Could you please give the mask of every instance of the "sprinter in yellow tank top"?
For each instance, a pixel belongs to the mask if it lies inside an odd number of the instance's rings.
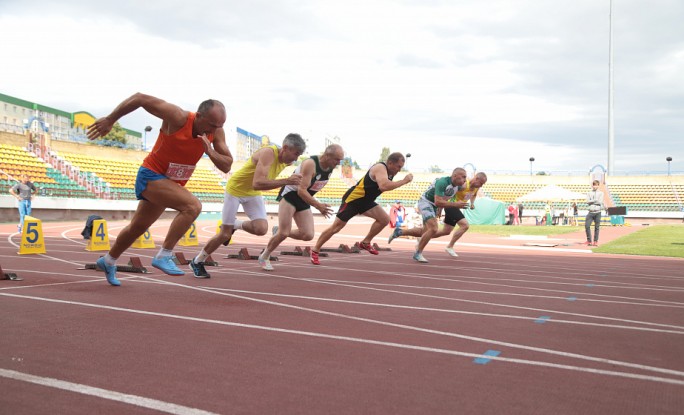
[[[232,175],[227,184],[224,200],[221,231],[213,237],[189,264],[196,278],[210,278],[210,274],[205,269],[204,262],[209,255],[218,249],[221,244],[227,244],[235,230],[241,229],[251,234],[259,236],[265,235],[268,229],[268,223],[262,191],[278,188],[287,185],[300,185],[302,175],[297,172],[284,179],[276,179],[284,168],[290,165],[302,155],[306,148],[306,144],[300,135],[291,133],[286,136],[280,149],[274,145],[263,147],[255,152],[243,167]],[[237,212],[241,204],[249,220],[243,221],[237,219]]]

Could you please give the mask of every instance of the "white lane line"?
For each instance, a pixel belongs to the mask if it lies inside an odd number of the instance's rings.
[[[47,377],[37,376],[12,370],[4,369],[0,368],[0,377],[31,383],[52,388],[74,392],[95,397],[124,403],[140,407],[151,409],[165,413],[183,415],[187,414],[194,415],[211,415],[215,413],[198,409],[153,399],[104,389],[90,386]]]
[[[452,350],[398,343],[304,331],[209,319],[154,312],[104,305],[10,294],[0,293],[0,296],[4,296],[103,309],[122,312],[213,324],[250,329],[328,339],[348,341],[358,343],[437,353],[473,358],[482,357],[482,353],[470,353]],[[491,360],[570,370],[574,371],[657,382],[684,386],[684,380],[647,375],[615,371],[529,360],[488,356]],[[599,358],[560,352],[551,353],[567,357],[574,357],[595,362],[615,365],[677,376],[684,376],[684,372]],[[373,322],[395,327],[406,328],[412,328],[408,326],[326,312],[281,304],[283,306],[330,315],[335,315],[362,321]],[[265,303],[278,305],[280,304],[247,297],[214,292],[209,290],[208,292]],[[470,336],[461,336],[434,330],[420,329],[420,331],[466,338]],[[525,349],[537,351],[544,351],[548,349],[522,347]],[[500,345],[510,345],[503,342],[489,342]],[[511,344],[510,347],[521,348],[519,345]],[[193,287],[186,287],[202,291],[208,291]]]
[[[531,317],[506,314],[500,314],[448,309],[402,305],[400,304],[378,303],[350,300],[346,300],[322,297],[316,297],[275,293],[222,288],[216,288],[205,286],[201,288],[246,294],[288,298],[317,301],[360,305],[413,310],[470,315],[501,318],[516,319],[531,321],[536,321],[540,317]],[[561,320],[553,318],[545,321],[547,324],[558,323],[622,329],[660,333],[679,334],[684,335],[684,327],[678,326],[681,330],[667,330],[654,328],[630,326],[611,324],[593,323],[574,320]]]
[[[431,273],[425,274],[418,272],[405,273],[401,272],[392,272],[392,275],[410,278],[451,282],[460,282],[485,285],[503,286],[512,288],[536,290],[549,290],[548,288],[528,287],[523,287],[516,285],[507,285],[501,284],[502,281],[544,285],[555,285],[564,286],[564,285],[585,287],[589,282],[596,287],[649,291],[684,292],[684,288],[668,286],[660,286],[603,281],[598,282],[594,279],[574,283],[566,282],[546,281],[489,277],[474,277],[463,275],[447,275],[437,276]],[[377,271],[366,269],[355,269],[348,266],[343,267],[327,265],[320,268],[321,272],[327,269],[350,271],[356,271],[381,275],[384,276],[389,272],[386,269]],[[396,265],[396,262],[384,262],[372,261],[375,265],[379,264]],[[303,265],[290,264],[294,267],[305,268],[310,269],[311,265]],[[454,271],[453,267],[443,267],[449,270]],[[431,266],[422,264],[421,268]],[[476,270],[480,272],[489,272],[486,270]],[[617,285],[606,285],[606,283],[615,284]],[[348,262],[346,261],[334,261],[337,262]],[[572,278],[573,281],[579,278]],[[554,277],[544,277],[551,278],[557,279]],[[510,269],[507,274],[511,273]]]
[[[319,297],[314,297],[295,295],[220,288],[205,286],[200,288],[222,291],[300,299],[374,306],[439,312],[504,318],[528,320],[537,320],[539,317],[531,317],[502,314],[475,312],[460,310],[425,307],[408,306],[397,304],[377,303]],[[553,317],[547,323],[557,323],[623,329],[650,332],[678,334],[684,334],[684,331],[662,329],[621,325],[585,322],[574,320],[561,320]],[[89,279],[82,281],[76,281],[0,288],[0,291],[9,291],[13,290],[39,288],[54,286],[90,283],[103,283],[103,278],[91,279],[95,277],[76,274],[62,274],[64,276],[71,276]],[[296,281],[325,282],[334,282],[338,285],[361,289],[365,288],[342,284],[333,280],[314,279],[304,280],[297,278],[276,276],[279,278],[291,279]],[[141,280],[136,276],[132,276],[120,278],[120,280],[133,281],[140,283],[167,285],[167,281],[151,281]],[[51,272],[30,271],[27,273],[46,274],[54,274]],[[398,286],[390,284],[373,284],[373,285]],[[669,326],[683,330],[683,326]],[[367,284],[355,282],[352,284]],[[402,285],[400,287],[412,287]],[[651,324],[644,321],[643,324]]]
[[[544,247],[523,246],[517,245],[503,245],[493,244],[473,243],[459,242],[458,246],[462,247],[464,246],[482,248],[490,248],[508,250],[521,250],[532,251],[553,252],[551,253],[561,252],[592,255],[593,251],[586,249],[559,248],[555,247],[550,248]],[[430,244],[447,246],[447,241],[431,240]],[[360,235],[340,234],[336,234],[337,237],[360,238]],[[406,243],[413,245],[415,245],[415,240],[408,240],[407,238]],[[401,239],[396,239],[399,241],[404,241]]]
[[[407,288],[413,288],[425,290],[483,294],[495,296],[526,297],[544,299],[557,299],[566,300],[567,296],[559,296],[528,294],[524,294],[511,292],[498,292],[478,290],[472,290],[453,288],[422,286],[399,284],[376,283],[359,281],[341,281],[344,283],[365,285],[384,286]],[[601,295],[596,296],[612,298],[628,299],[633,301],[622,301],[606,299],[582,298],[578,298],[577,301],[595,302],[613,304],[625,304],[643,306],[659,307],[684,308],[684,303],[670,301],[634,298],[617,296]],[[588,296],[592,296],[592,293],[566,291],[560,290],[555,290],[539,289],[543,291],[558,292],[568,294],[580,297]],[[501,285],[501,287],[522,289],[520,290],[538,290],[534,288]],[[340,280],[316,278],[312,280],[335,282],[340,282]],[[494,284],[485,284],[488,285],[496,285]]]
[[[682,329],[681,326],[618,318],[578,313],[574,313],[547,309],[543,309],[511,305],[498,303],[479,301],[411,292],[353,285],[352,283],[347,283],[333,282],[317,279],[288,277],[272,273],[267,274],[263,272],[243,270],[231,269],[231,273],[243,274],[251,276],[257,276],[283,279],[341,286],[358,289],[376,291],[413,296],[457,302],[471,303],[481,305],[509,308],[519,310],[534,311],[546,314],[550,313],[554,315],[565,315],[618,322],[676,329]],[[213,273],[226,273],[229,271],[218,270],[214,270]]]

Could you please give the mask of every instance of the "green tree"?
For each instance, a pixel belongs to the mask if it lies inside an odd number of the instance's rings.
[[[432,173],[443,173],[443,171],[440,167],[436,165],[433,165],[429,167],[429,172]]]
[[[112,142],[117,142],[126,145],[127,143],[126,136],[126,132],[124,128],[118,123],[120,122],[115,122],[111,130],[107,135],[102,138]]]
[[[390,155],[390,151],[389,147],[383,147],[381,152],[380,159],[377,161],[382,162],[383,162],[387,160],[388,156]]]

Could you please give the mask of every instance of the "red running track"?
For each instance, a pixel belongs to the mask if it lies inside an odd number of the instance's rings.
[[[0,412],[15,414],[58,413],[82,414],[215,413],[280,413],[451,414],[455,413],[560,414],[680,414],[684,404],[684,260],[601,255],[581,246],[582,233],[563,237],[555,248],[523,247],[528,241],[467,234],[457,247],[460,257],[451,259],[443,251],[445,239],[434,241],[425,252],[429,265],[411,260],[413,241],[399,239],[379,255],[331,253],[317,268],[305,257],[280,255],[273,272],[261,271],[256,262],[223,258],[246,246],[256,255],[268,239],[237,233],[234,244],[213,254],[221,266],[209,268],[213,278],[170,277],[150,267],[151,274],[120,273],[121,287],[109,286],[101,272],[77,269],[96,260],[100,253],[86,251],[80,232],[84,223],[43,223],[47,254],[17,256],[18,236],[13,225],[0,225],[0,264],[5,272],[17,272],[24,281],[0,281],[0,349]],[[369,225],[357,219],[330,241],[331,246],[358,241]],[[139,256],[147,267],[157,249],[131,249],[122,257]],[[215,232],[214,221],[198,222],[201,244]],[[151,229],[158,246],[170,222],[162,220]],[[604,242],[631,229],[602,229]],[[109,222],[112,240],[126,222]],[[309,244],[287,240],[278,252]],[[178,247],[188,259],[198,251],[198,247]],[[385,247],[388,229],[374,241]]]

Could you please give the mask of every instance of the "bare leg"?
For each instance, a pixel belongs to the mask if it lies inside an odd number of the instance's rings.
[[[218,233],[207,242],[203,249],[208,255],[212,254],[215,251],[224,243],[228,241],[231,237],[233,232],[233,225],[221,225],[221,229],[219,233]]]
[[[255,220],[249,220],[242,223],[241,229],[249,233],[257,236],[261,236],[265,235],[268,231],[268,221],[264,219],[257,219]]]
[[[141,235],[159,218],[166,208],[163,206],[156,205],[146,200],[140,200],[137,208],[130,222],[118,235],[108,254],[113,258],[119,258],[133,243],[137,238]]]
[[[401,236],[408,236],[419,237],[423,234],[424,228],[422,227],[413,227],[415,228],[407,229],[401,229]]]
[[[296,208],[283,199],[280,202],[278,213],[278,231],[270,239],[267,245],[265,253],[271,254],[287,237],[291,235],[292,219]]]
[[[313,249],[314,251],[319,252],[323,245],[334,235],[340,231],[346,226],[347,222],[345,222],[336,217],[332,225],[322,232],[317,241]]]
[[[453,249],[454,244],[460,239],[463,234],[468,231],[469,227],[469,225],[466,219],[464,218],[457,222],[458,228],[454,233],[450,241],[447,246],[447,248],[451,248]]]
[[[379,234],[382,230],[386,228],[390,220],[389,215],[385,212],[383,208],[378,205],[367,211],[363,214],[374,219],[375,219],[368,232],[366,236],[362,241],[362,242],[370,244],[373,238]]]
[[[144,198],[158,206],[168,207],[178,211],[178,213],[172,222],[166,237],[162,245],[163,249],[172,250],[180,239],[189,228],[201,212],[202,206],[199,200],[188,190],[169,179],[162,179],[148,182],[146,190],[142,194]]]
[[[424,225],[424,231],[421,237],[420,241],[416,250],[416,252],[421,253],[430,241],[438,231],[438,222],[436,218],[430,218]]]
[[[294,214],[294,220],[297,226],[297,229],[291,230],[289,236],[292,239],[300,240],[305,241],[311,241],[315,235],[314,228],[314,222],[312,210],[308,209],[308,210],[301,211]]]
[[[146,200],[140,201],[131,221],[118,235],[109,255],[114,258],[118,258],[141,235],[159,218],[166,208],[176,209],[178,213],[171,225],[163,245],[165,249],[172,250],[176,244],[191,225],[201,211],[201,202],[186,189],[178,185],[169,179],[162,179],[148,182],[147,187],[143,194]]]
[[[402,229],[401,236],[406,236],[421,237],[423,234],[425,228],[421,227],[422,228]],[[453,226],[447,225],[445,224],[443,228],[437,230],[433,236],[432,234],[432,239],[447,235],[449,235],[454,228]]]

